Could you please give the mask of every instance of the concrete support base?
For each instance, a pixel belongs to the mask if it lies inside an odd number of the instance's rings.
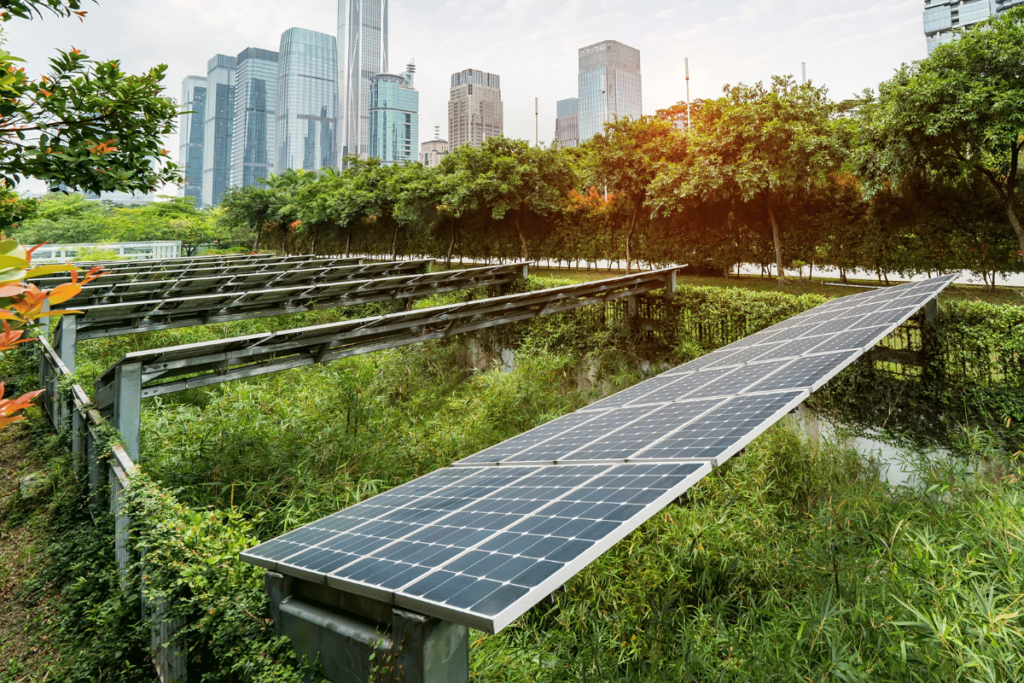
[[[466,683],[468,679],[468,628],[398,609],[391,605],[268,571],[265,577],[265,586],[270,598],[271,614],[278,634],[289,637],[298,656],[320,664],[327,679],[335,683],[365,683],[369,681],[416,683]]]

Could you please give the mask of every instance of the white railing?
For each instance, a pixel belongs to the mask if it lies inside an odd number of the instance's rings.
[[[33,264],[60,263],[80,259],[83,254],[91,260],[95,260],[90,252],[111,256],[110,260],[155,260],[181,257],[182,242],[178,241],[141,241],[139,242],[58,244],[46,244],[36,249],[32,259]]]

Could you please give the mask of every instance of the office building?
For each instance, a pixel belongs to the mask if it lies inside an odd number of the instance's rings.
[[[421,143],[419,160],[425,167],[434,167],[440,164],[441,159],[446,156],[449,150],[449,144],[447,140],[440,139],[439,135],[433,140]]]
[[[278,76],[278,52],[249,47],[236,57],[234,126],[232,144],[230,186],[253,186],[274,171],[274,138],[276,123],[275,111]]]
[[[579,98],[569,98],[556,102],[556,118],[555,135],[557,144],[561,147],[576,147],[579,143]]]
[[[1024,6],[1024,0],[925,0],[924,19],[924,29],[929,55],[938,45],[950,42],[955,36],[953,29],[968,27],[1016,6]]]
[[[604,123],[627,117],[638,118],[642,116],[642,88],[639,50],[615,41],[605,41],[579,49],[578,95],[579,99],[579,139],[581,143],[604,131]]]
[[[401,75],[379,74],[371,78],[370,119],[370,137],[369,156],[378,159],[385,165],[399,164],[403,165],[416,160],[419,146],[418,125],[419,94],[414,88],[415,65],[410,63]]]
[[[288,169],[318,170],[322,167],[337,167],[338,100],[337,61],[337,42],[334,36],[299,28],[291,28],[282,35],[279,52],[275,142],[277,149],[275,157],[275,172],[279,174]]]
[[[369,154],[369,113],[372,76],[388,72],[388,0],[339,0],[337,43],[337,56],[338,72],[335,77],[339,91],[339,126],[337,158],[341,163],[347,155],[355,155],[365,159]]]
[[[448,138],[452,149],[468,143],[478,148],[486,138],[503,135],[503,105],[501,100],[500,79],[498,75],[472,69],[468,69],[452,75],[448,112],[449,130]]]
[[[202,206],[205,118],[207,90],[207,78],[198,76],[187,76],[182,83],[182,95],[181,104],[183,112],[180,116],[179,133],[179,150],[178,163],[183,177],[179,192],[180,196],[193,198],[197,206]]]
[[[202,195],[202,205],[207,206],[216,206],[230,183],[230,169],[234,120],[234,85],[236,57],[217,54],[208,63],[204,140],[204,153]]]

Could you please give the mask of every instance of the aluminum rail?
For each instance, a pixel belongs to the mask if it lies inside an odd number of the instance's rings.
[[[150,301],[182,297],[296,286],[304,286],[352,280],[424,273],[432,260],[423,260],[364,264],[321,266],[291,270],[270,269],[253,272],[248,268],[230,267],[215,275],[177,279],[143,280],[130,280],[102,285],[103,277],[95,284],[83,286],[83,291],[71,300],[53,309],[77,310],[83,307],[139,301]]]
[[[214,263],[204,261],[190,264],[172,264],[168,266],[157,266],[149,268],[109,270],[102,275],[95,286],[112,286],[126,282],[186,278],[208,276],[215,276],[231,268],[238,272],[258,272],[281,271],[309,267],[339,265],[353,265],[362,263],[362,258],[328,258],[307,256],[252,260],[239,262],[229,261]],[[67,275],[40,277],[32,280],[33,284],[43,289],[51,288],[68,281]]]
[[[517,322],[662,289],[675,290],[677,267],[646,273],[569,286],[296,329],[130,353],[113,365],[95,382],[96,400],[101,410],[111,412],[133,458],[139,457],[139,419],[141,399],[335,360]]]

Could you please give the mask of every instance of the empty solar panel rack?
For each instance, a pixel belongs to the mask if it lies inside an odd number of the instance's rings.
[[[594,282],[510,295],[289,330],[129,353],[95,381],[96,401],[103,414],[113,416],[114,424],[123,436],[126,449],[137,460],[139,453],[141,399],[320,363],[558,313],[593,304],[629,297],[662,289],[674,290],[676,269],[667,269]]]
[[[196,326],[322,309],[396,300],[409,300],[434,294],[488,286],[504,286],[527,274],[528,265],[519,263],[462,270],[367,278],[357,274],[327,282],[312,282],[288,287],[262,288],[89,306],[79,306],[62,317],[54,335],[54,346],[66,366],[74,373],[77,341],[153,331]]]
[[[242,559],[267,570],[266,581],[278,632],[290,636],[298,654],[321,658],[331,681],[365,679],[371,653],[430,662],[440,674],[415,681],[467,681],[467,626],[496,634],[732,456],[921,309],[934,316],[936,297],[956,276],[948,276],[833,300],[765,330],[418,479],[243,552]],[[402,639],[412,623],[421,624],[418,639]],[[385,641],[373,640],[375,633],[387,633]]]

